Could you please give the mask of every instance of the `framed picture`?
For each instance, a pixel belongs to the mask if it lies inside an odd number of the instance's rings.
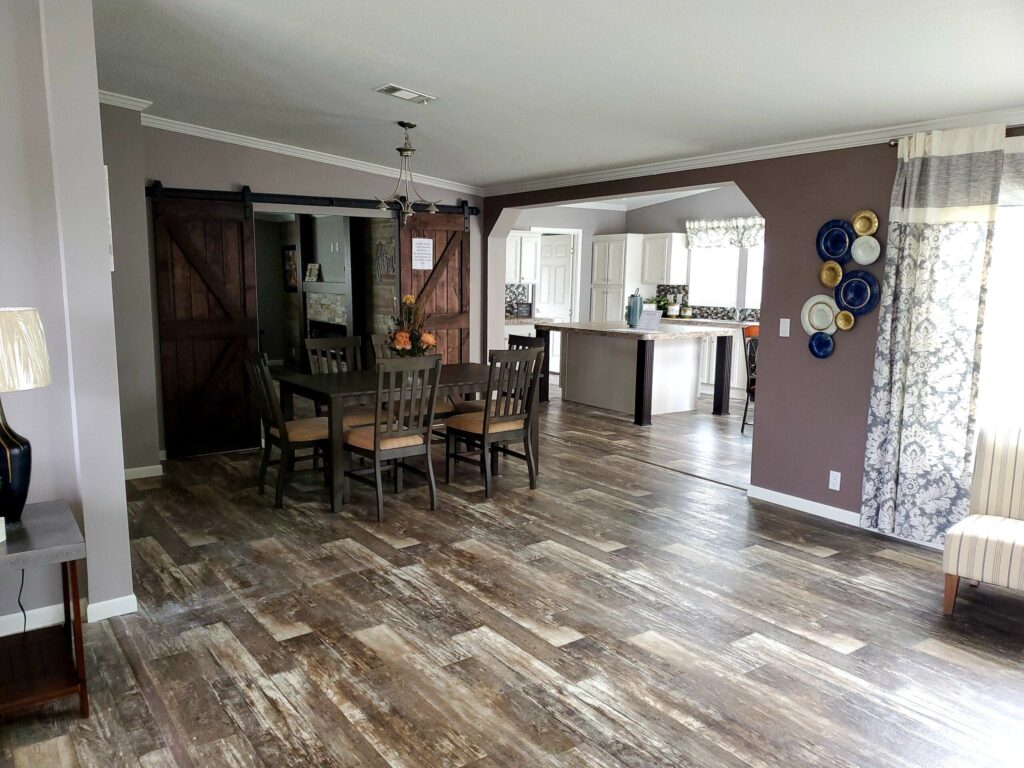
[[[305,275],[304,282],[319,282],[321,279],[321,267],[320,263],[315,262],[307,265]]]
[[[287,245],[282,247],[282,251],[284,286],[285,291],[292,292],[298,292],[299,267],[295,245]]]

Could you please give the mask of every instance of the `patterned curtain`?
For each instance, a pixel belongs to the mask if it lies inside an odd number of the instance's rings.
[[[900,141],[897,173],[892,195],[885,271],[869,408],[861,520],[862,526],[918,542],[941,543],[946,529],[968,512],[975,434],[975,405],[979,373],[982,323],[994,225],[1004,161],[1005,126],[986,127],[918,134]]]
[[[762,217],[751,217],[714,220],[693,220],[685,222],[689,248],[709,248],[740,247],[750,248],[763,244],[765,221]]]

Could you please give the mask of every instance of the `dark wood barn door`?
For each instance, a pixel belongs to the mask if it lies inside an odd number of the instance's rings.
[[[253,219],[250,207],[240,203],[197,200],[153,200],[154,239],[157,275],[159,333],[166,451],[169,459],[259,446],[259,423],[244,370],[244,357],[257,349],[257,317]]]
[[[438,349],[444,363],[469,362],[470,326],[470,260],[469,237],[465,217],[460,214],[417,214],[402,228],[400,240],[400,285],[402,295],[412,294],[424,304],[427,330],[435,332],[438,338]],[[433,270],[412,269],[413,238],[427,238],[433,241]]]

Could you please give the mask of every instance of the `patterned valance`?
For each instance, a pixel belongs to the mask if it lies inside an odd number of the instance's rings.
[[[706,220],[692,220],[685,223],[690,248],[756,247],[763,244],[765,221],[762,217],[739,218]]]

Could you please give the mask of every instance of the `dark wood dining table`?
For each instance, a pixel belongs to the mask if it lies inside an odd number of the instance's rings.
[[[284,418],[291,421],[294,417],[294,396],[299,395],[327,406],[331,458],[330,486],[331,509],[336,512],[341,506],[343,478],[342,467],[344,408],[360,405],[373,405],[377,396],[378,376],[377,371],[358,371],[330,374],[303,374],[284,368],[273,368],[272,375],[279,382],[281,404]],[[489,366],[477,363],[461,363],[442,366],[437,397],[439,402],[449,395],[480,396],[487,387],[489,372]],[[539,436],[538,418],[533,418],[532,423],[533,444],[536,456]]]

